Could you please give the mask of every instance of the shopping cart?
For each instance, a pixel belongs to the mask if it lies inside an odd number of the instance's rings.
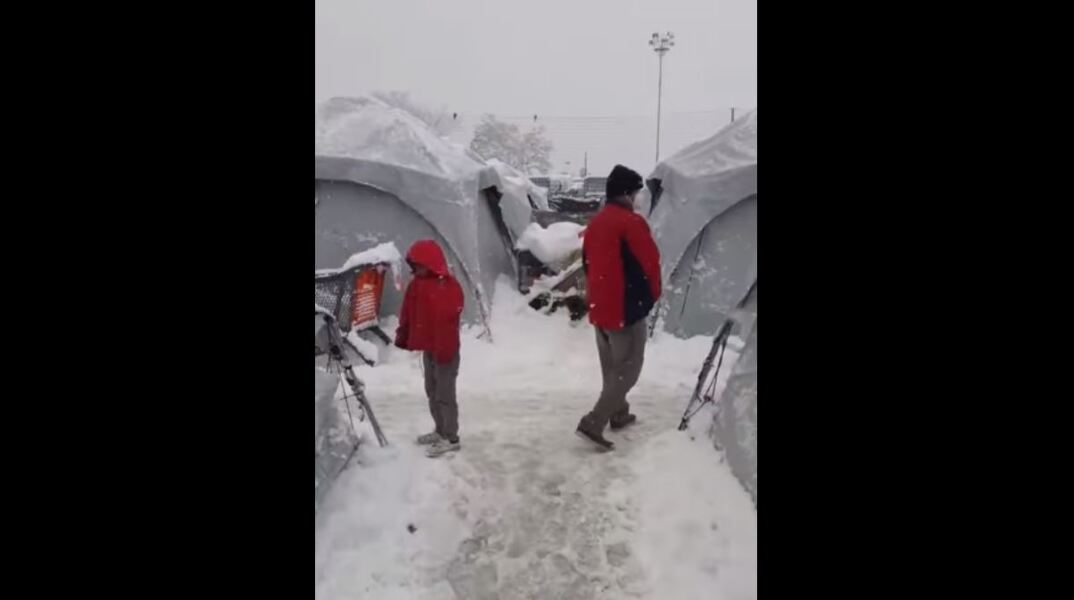
[[[390,266],[386,263],[357,266],[344,271],[323,271],[315,274],[315,303],[332,316],[343,333],[367,331],[375,335],[386,344],[391,345],[392,341],[379,325],[379,313],[386,276]],[[374,361],[369,358],[344,336],[343,341],[345,348],[358,356],[367,364],[372,365]]]

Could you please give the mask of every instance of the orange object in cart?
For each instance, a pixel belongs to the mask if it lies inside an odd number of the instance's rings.
[[[377,325],[379,321],[379,306],[385,278],[383,268],[378,266],[364,269],[358,272],[355,277],[352,306],[352,324],[356,331]]]

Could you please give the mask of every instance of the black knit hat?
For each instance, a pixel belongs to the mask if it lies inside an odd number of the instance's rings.
[[[643,186],[643,180],[641,175],[634,171],[622,165],[616,165],[611,172],[607,179],[606,186],[606,197],[610,199],[640,190]]]

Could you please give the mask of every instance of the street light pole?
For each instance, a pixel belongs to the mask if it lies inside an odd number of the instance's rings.
[[[657,54],[659,59],[658,92],[657,128],[656,139],[656,162],[659,163],[659,155],[661,120],[662,96],[662,63],[664,56],[675,44],[673,32],[666,32],[663,36],[654,32],[649,40],[649,44]]]
[[[657,122],[656,145],[655,163],[659,163],[660,130],[661,130],[662,90],[662,64],[664,53],[659,53],[658,84],[658,107]]]

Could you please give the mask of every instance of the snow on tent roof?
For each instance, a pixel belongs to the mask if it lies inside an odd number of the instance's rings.
[[[757,110],[755,109],[708,138],[688,146],[657,165],[649,179],[659,181],[661,193],[656,205],[651,210],[651,223],[654,229],[689,241],[705,224],[735,204],[756,192],[757,140]],[[694,230],[691,232],[678,232],[681,227]],[[678,256],[669,256],[668,259],[678,260]]]
[[[742,118],[731,123],[712,136],[686,147],[664,161],[655,168],[652,178],[661,179],[676,175],[695,179],[714,178],[733,170],[757,165],[757,110],[755,109]]]
[[[511,192],[524,200],[528,194],[541,210],[548,210],[546,190],[537,185],[515,168],[497,159],[489,159],[485,163],[494,169],[499,176],[500,181],[505,189],[500,189],[504,194]]]
[[[321,104],[316,111],[315,155],[368,160],[398,166],[441,177],[453,179],[467,176],[481,170],[483,166],[473,155],[457,145],[438,136],[424,123],[409,113],[371,97],[335,97]]]
[[[684,308],[702,302],[697,309],[699,319],[710,308],[722,310],[732,307],[756,278],[757,113],[753,110],[708,138],[686,147],[657,165],[649,179],[654,202],[649,219],[654,236],[660,248],[662,279],[674,289],[677,283],[698,280],[701,288],[691,291],[688,283],[681,294],[671,293],[662,302],[682,301]],[[685,334],[697,330],[695,319],[683,327]],[[715,258],[714,264],[707,264],[700,258]],[[682,266],[679,277],[675,279],[676,269]],[[703,229],[710,235],[698,238]]]
[[[351,255],[342,267],[336,268],[319,269],[314,272],[318,275],[327,275],[341,273],[357,267],[379,264],[389,264],[396,274],[401,273],[403,258],[396,245],[392,242],[385,242],[375,247]]]

